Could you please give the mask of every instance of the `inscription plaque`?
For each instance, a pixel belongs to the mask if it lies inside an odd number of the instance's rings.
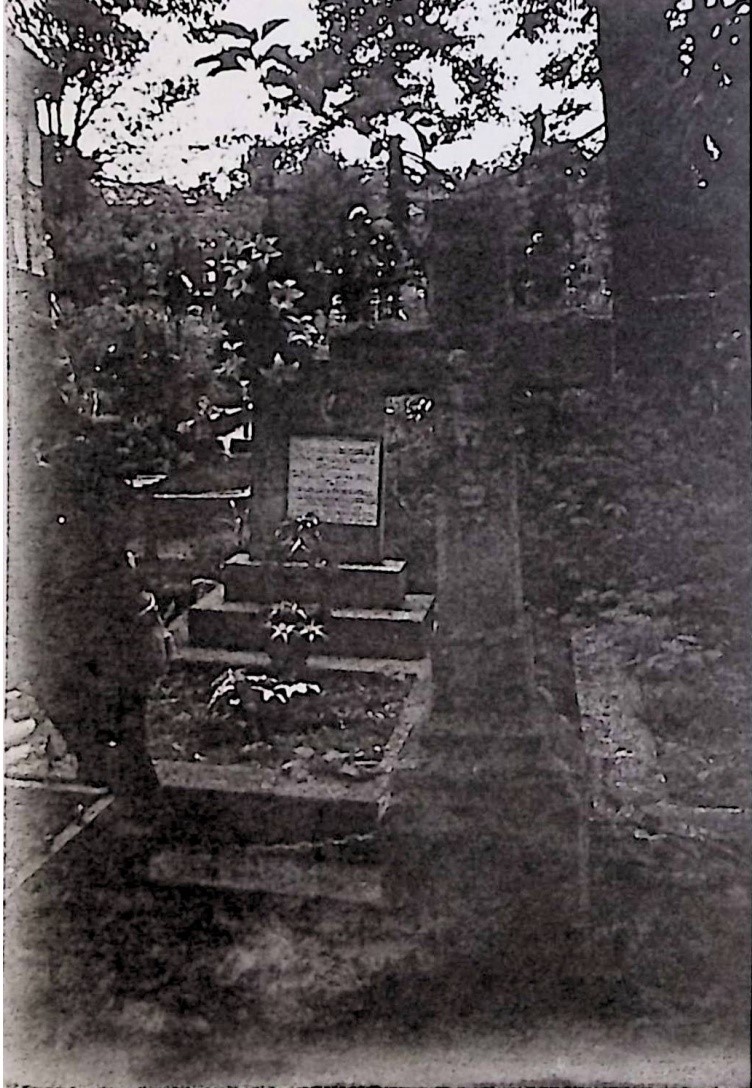
[[[380,474],[381,470],[381,440],[328,436],[292,436],[289,445],[287,500],[287,515],[293,518],[313,511],[324,523],[331,524],[376,527],[379,523]]]

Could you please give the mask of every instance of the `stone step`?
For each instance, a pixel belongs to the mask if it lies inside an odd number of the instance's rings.
[[[328,637],[324,642],[315,644],[317,652],[328,655],[415,660],[426,656],[432,635],[434,598],[430,595],[408,594],[398,609],[333,608],[326,625]],[[188,611],[189,644],[194,647],[242,650],[262,650],[268,642],[268,631],[263,627],[268,605],[255,602],[224,600],[224,588],[220,586],[206,595]]]
[[[160,851],[151,857],[148,870],[149,880],[159,884],[225,888],[247,892],[264,892],[268,894],[308,898],[322,898],[345,902],[380,906],[383,900],[382,873],[379,867],[313,860],[306,858],[260,855],[252,849],[235,848],[212,851],[179,848]]]
[[[385,559],[378,563],[346,563],[322,569],[313,568],[303,563],[287,563],[275,565],[252,559],[246,554],[237,554],[228,559],[223,568],[226,601],[272,602],[283,600],[292,600],[300,602],[324,602],[332,606],[358,608],[399,608],[407,592],[407,561],[399,559]]]
[[[183,837],[190,839],[193,846],[201,850],[257,844],[291,843],[333,839],[374,833],[388,806],[388,775],[362,781],[347,779],[266,782],[262,773],[253,764],[227,765],[181,761],[155,760],[155,767],[169,808]]]
[[[397,677],[414,676],[423,678],[431,674],[431,663],[428,657],[417,659],[375,658],[314,654],[306,659],[305,666],[310,672],[378,674]],[[175,649],[173,659],[177,662],[216,666],[218,670],[223,667],[242,668],[250,667],[261,672],[269,671],[271,660],[267,654],[259,651],[193,647],[181,645]]]

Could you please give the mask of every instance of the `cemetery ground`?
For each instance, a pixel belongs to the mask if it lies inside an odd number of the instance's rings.
[[[741,639],[746,563],[744,474],[738,464],[741,394],[713,406],[689,402],[679,414],[669,397],[640,396],[616,383],[606,390],[563,395],[555,405],[521,411],[523,542],[527,593],[535,621],[540,724],[550,744],[579,708],[589,758],[591,931],[586,942],[542,973],[537,949],[520,937],[510,949],[506,936],[525,927],[499,889],[500,770],[466,723],[435,714],[408,738],[382,840],[390,908],[203,889],[165,888],[143,882],[143,843],[116,834],[117,821],[104,818],[54,856],[8,902],[7,972],[16,979],[20,1017],[9,1021],[9,1047],[25,1082],[34,1082],[35,1061],[67,1082],[80,1061],[102,1083],[324,1082],[340,1078],[405,1083],[542,1080],[555,1062],[560,1083],[587,1083],[595,1065],[606,1083],[645,1073],[655,1083],[744,1083],[749,978],[748,667]],[[544,902],[532,927],[544,932],[558,905]],[[405,1064],[421,1044],[427,1065],[406,1076]],[[185,743],[163,731],[157,744]],[[105,1027],[112,1043],[106,1053],[100,1041]]]

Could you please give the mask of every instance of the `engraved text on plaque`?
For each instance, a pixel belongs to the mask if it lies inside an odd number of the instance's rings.
[[[291,518],[313,511],[324,523],[360,526],[377,526],[379,521],[379,502],[381,459],[381,442],[377,439],[325,436],[297,437],[290,437],[288,469],[287,512]]]

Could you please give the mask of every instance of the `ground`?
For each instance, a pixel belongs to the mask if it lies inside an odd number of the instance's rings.
[[[226,673],[211,667],[176,667],[159,683],[150,704],[148,724],[152,759],[204,760],[220,763],[252,762],[275,773],[294,773],[304,766],[306,771],[330,776],[334,772],[341,774],[346,766],[353,776],[378,764],[397,722],[410,682],[373,675],[321,674],[311,678],[318,690],[301,698],[295,721],[284,733],[278,732],[284,721],[291,721],[280,702],[272,705],[281,721],[269,723],[268,733],[263,738],[239,706],[225,698],[210,707],[214,681]]]
[[[641,1069],[683,1084],[745,1084],[745,1025],[738,993],[746,978],[738,941],[745,904],[745,885],[683,888],[640,878],[632,830],[601,837],[593,913],[614,942],[625,932],[626,949],[589,980],[583,978],[584,959],[573,959],[568,977],[528,971],[504,954],[504,920],[498,905],[496,768],[439,714],[410,743],[388,832],[392,910],[382,913],[319,901],[305,905],[277,899],[185,889],[161,889],[138,883],[140,845],[107,832],[78,840],[49,863],[43,877],[33,878],[9,904],[6,973],[16,1008],[6,1006],[9,1078],[25,1083],[125,1084],[324,1083],[346,1080],[382,1083],[513,1083],[524,1074],[528,1083],[590,1083]],[[673,965],[686,976],[682,994],[666,974],[666,957],[655,943],[656,927],[664,927],[663,950],[693,920],[706,943],[703,957]],[[636,945],[629,922],[641,916],[647,948]],[[722,994],[701,1003],[713,981]],[[651,960],[658,964],[658,976],[643,980]],[[698,946],[691,943],[679,953],[697,956]],[[716,925],[710,912],[720,906],[725,912]]]

